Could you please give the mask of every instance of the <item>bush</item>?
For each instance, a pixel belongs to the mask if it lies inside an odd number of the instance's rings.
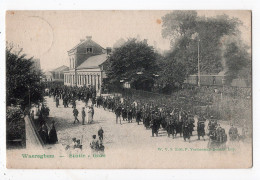
[[[12,143],[14,140],[21,139],[21,146],[24,147],[25,147],[25,125],[24,116],[22,110],[18,107],[7,107],[6,118],[6,134],[7,146],[12,145]]]

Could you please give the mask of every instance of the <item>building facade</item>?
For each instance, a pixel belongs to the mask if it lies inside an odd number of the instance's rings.
[[[80,43],[68,51],[69,60],[70,62],[70,66],[68,71],[64,72],[64,84],[68,86],[78,86],[80,87],[85,86],[89,87],[90,86],[94,87],[96,89],[97,93],[101,93],[101,88],[103,79],[107,77],[106,76],[104,68],[104,61],[105,63],[111,51],[111,48],[109,48],[105,49],[95,42],[93,41],[91,36],[87,36],[85,40],[80,40]]]

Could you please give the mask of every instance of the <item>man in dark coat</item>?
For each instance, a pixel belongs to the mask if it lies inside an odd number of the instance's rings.
[[[140,108],[137,110],[136,117],[136,121],[139,126],[140,120],[141,122],[142,112]]]
[[[121,114],[122,110],[120,105],[118,105],[115,111],[116,117],[116,125],[118,122],[118,118],[120,121],[120,125],[121,123]]]
[[[238,132],[237,128],[234,127],[232,123],[231,126],[229,130],[229,136],[231,141],[237,140],[238,136]]]
[[[131,122],[132,124],[132,120],[133,116],[132,118],[133,114],[132,107],[129,107],[128,110],[127,115],[128,119],[128,123],[130,123]]]
[[[79,124],[79,121],[77,117],[78,117],[78,113],[79,113],[77,109],[75,108],[77,107],[74,107],[73,112],[74,119],[74,123],[72,124],[75,124],[76,120]]]
[[[188,139],[190,143],[190,129],[189,124],[187,120],[186,119],[183,123],[183,137],[185,142],[187,138]]]
[[[86,115],[85,108],[84,106],[82,109],[81,115],[82,113],[82,125],[85,125],[85,119]]]
[[[155,133],[158,138],[158,132],[160,124],[159,123],[159,117],[158,112],[155,112],[152,118],[151,126],[152,130],[152,136],[153,138]]]
[[[203,120],[199,119],[197,123],[197,130],[198,136],[198,140],[200,140],[200,136],[202,136],[203,140],[205,141],[204,137],[205,135],[205,124]]]
[[[58,109],[59,103],[59,97],[57,95],[55,100],[56,102],[56,106]]]
[[[100,142],[104,141],[103,140],[103,136],[104,132],[101,126],[99,130],[98,129],[98,134]]]

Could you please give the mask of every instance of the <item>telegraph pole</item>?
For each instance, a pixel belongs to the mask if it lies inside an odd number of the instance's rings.
[[[200,39],[198,39],[198,85],[200,88],[200,47],[199,49],[200,45]]]

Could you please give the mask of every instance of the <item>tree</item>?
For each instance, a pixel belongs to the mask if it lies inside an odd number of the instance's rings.
[[[115,50],[108,59],[109,64],[108,67],[107,74],[110,84],[114,87],[120,87],[120,81],[126,81],[130,82],[131,86],[136,89],[149,90],[153,87],[155,77],[153,76],[157,73],[158,67],[156,63],[156,54],[153,48],[149,46],[143,41],[138,41],[135,39],[130,39],[120,47],[115,49]]]
[[[199,45],[200,67],[200,72],[203,73],[208,74],[212,73],[216,74],[223,70],[222,63],[223,58],[222,45],[223,38],[227,36],[237,34],[239,33],[237,28],[240,23],[240,21],[236,19],[230,19],[227,15],[223,15],[219,16],[206,18],[207,17],[199,17],[196,11],[175,11],[166,15],[162,18],[163,24],[163,28],[162,33],[163,37],[171,39],[172,52],[167,55],[166,60],[166,68],[174,68],[181,69],[177,66],[180,66],[182,70],[181,74],[186,77],[181,79],[182,83],[185,78],[198,72],[198,47]],[[174,83],[173,80],[176,82],[176,78],[180,72],[179,70],[168,69],[170,70],[164,70],[167,71],[174,70],[172,71],[176,73],[168,73],[169,77],[166,79],[172,79],[167,83]],[[197,37],[193,37],[196,33]]]
[[[231,42],[226,45],[226,49],[224,55],[226,61],[227,71],[225,74],[226,76],[226,84],[231,84],[233,79],[237,78],[246,79],[249,84],[251,81],[251,59],[246,47],[237,43],[237,42],[232,41],[234,42]]]
[[[16,105],[20,105],[23,110],[27,106],[29,106],[29,103],[37,103],[43,100],[43,87],[40,83],[40,80],[41,72],[33,68],[33,63],[32,58],[27,59],[25,54],[21,54],[22,50],[21,50],[17,53],[16,54],[12,52],[12,47],[7,47],[6,50],[6,69],[7,101],[7,106],[10,106],[11,104]]]

